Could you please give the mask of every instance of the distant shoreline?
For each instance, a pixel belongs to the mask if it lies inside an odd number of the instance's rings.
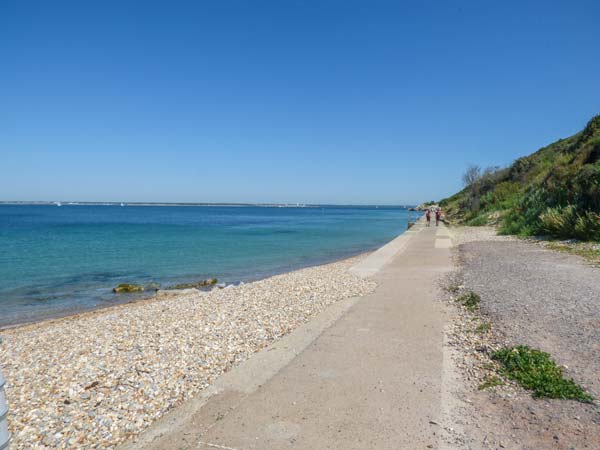
[[[59,200],[55,201],[0,201],[0,206],[7,205],[42,206],[72,206],[128,206],[185,207],[278,207],[301,208],[389,208],[408,209],[417,205],[396,205],[374,204],[361,204],[357,205],[351,204],[321,204],[287,203],[196,203],[176,202],[172,203],[164,202],[98,202],[68,201]]]

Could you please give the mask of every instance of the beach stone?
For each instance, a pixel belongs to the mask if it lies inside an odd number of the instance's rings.
[[[129,293],[140,292],[144,291],[144,287],[140,285],[133,284],[127,283],[123,283],[113,288],[113,293]]]

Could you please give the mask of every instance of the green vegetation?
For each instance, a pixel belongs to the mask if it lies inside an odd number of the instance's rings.
[[[123,283],[116,286],[118,287],[113,288],[113,292],[116,293],[127,293],[140,292],[144,291],[144,287],[140,285],[127,283]]]
[[[453,196],[439,202],[449,220],[475,226],[490,224],[499,225],[501,233],[526,236],[544,234],[559,238],[572,238],[600,241],[600,115],[591,119],[582,131],[568,138],[560,140],[528,156],[518,159],[508,168],[491,167],[483,171],[475,166],[471,166],[463,177],[465,188]]]
[[[600,266],[600,245],[586,242],[559,242],[553,241],[546,244],[547,247],[553,250],[577,255],[584,258],[593,265]]]
[[[482,390],[494,387],[500,385],[504,384],[503,383],[501,379],[494,375],[490,375],[485,378],[482,384],[479,385],[477,389]]]
[[[479,295],[471,291],[471,292],[462,295],[462,296],[458,297],[457,302],[461,304],[470,311],[473,311],[477,309],[481,300]]]
[[[591,402],[593,398],[571,379],[565,379],[561,369],[547,353],[524,346],[508,347],[493,353],[493,358],[501,363],[503,367],[502,374],[518,382],[524,387],[533,391],[534,397],[541,397],[567,399],[572,399],[584,402]]]
[[[179,284],[171,286],[167,289],[184,289],[195,288],[206,287],[214,285],[218,282],[217,278],[209,278],[211,279],[201,280],[196,282]]]
[[[480,324],[475,330],[476,333],[480,333],[481,334],[489,332],[491,329],[491,323],[487,322]]]

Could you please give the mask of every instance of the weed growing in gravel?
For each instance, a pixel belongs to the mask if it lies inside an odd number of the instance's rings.
[[[456,300],[470,311],[473,311],[477,309],[481,300],[479,295],[472,291],[462,295]]]
[[[491,323],[487,322],[480,324],[475,330],[476,333],[480,333],[481,334],[489,332],[491,329]]]
[[[492,357],[503,365],[502,374],[517,381],[524,387],[533,391],[533,396],[537,398],[541,397],[567,399],[572,399],[584,402],[591,402],[593,398],[571,379],[564,379],[562,370],[550,356],[549,354],[526,346],[516,346],[502,349],[493,353]]]
[[[490,375],[485,378],[482,384],[479,385],[477,389],[482,390],[490,388],[497,386],[504,384],[503,383],[501,379],[494,375]]]
[[[481,334],[489,332],[492,328],[492,324],[488,322],[485,322],[481,324],[476,328],[475,329],[475,333],[477,333]]]

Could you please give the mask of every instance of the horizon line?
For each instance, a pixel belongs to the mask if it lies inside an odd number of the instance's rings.
[[[376,203],[313,203],[287,202],[186,202],[131,202],[109,201],[66,201],[62,200],[48,201],[24,200],[10,201],[0,200],[0,205],[49,205],[72,206],[170,206],[253,206],[270,207],[268,206],[301,207],[345,206],[367,206],[390,207],[411,207],[419,205],[410,203],[398,204]]]

